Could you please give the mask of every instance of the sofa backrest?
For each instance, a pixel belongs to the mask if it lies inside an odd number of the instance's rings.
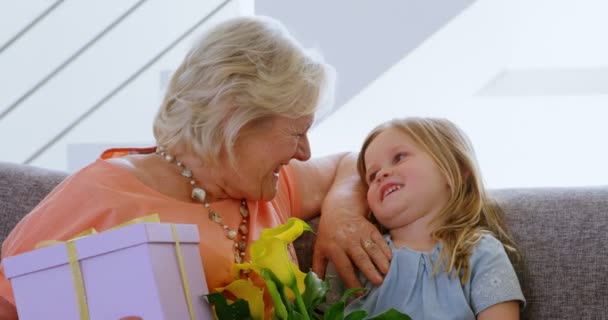
[[[504,212],[506,222],[517,244],[521,258],[513,262],[526,298],[527,304],[523,314],[523,319],[608,319],[608,186],[583,188],[540,188],[491,190],[491,194],[497,201]],[[308,234],[297,240],[295,245],[298,252],[311,252],[314,245],[312,236]],[[312,262],[311,254],[299,255],[301,270],[309,270]],[[314,219],[310,223],[315,230],[319,219]],[[331,298],[336,299],[341,294],[333,292]],[[334,286],[339,287],[341,283],[333,281]],[[333,273],[330,267],[328,274]]]
[[[496,190],[492,193],[505,213],[505,218],[519,247],[523,259],[514,262],[527,302],[525,313],[527,319],[608,319],[608,186],[581,188],[543,188]]]
[[[583,188],[541,188],[492,190],[491,194],[495,197],[505,214],[506,221],[519,247],[521,261],[513,261],[528,304],[523,315],[527,319],[608,319],[608,186]],[[27,166],[0,162],[0,239],[4,239],[17,222],[28,212],[56,185],[66,177],[66,173]],[[310,269],[314,239],[309,233],[295,241],[302,270]],[[311,226],[315,227],[319,219],[312,219]]]
[[[31,166],[2,162],[0,162],[0,242],[3,242],[6,237],[21,218],[30,211],[58,184],[68,175],[64,172],[49,170]]]

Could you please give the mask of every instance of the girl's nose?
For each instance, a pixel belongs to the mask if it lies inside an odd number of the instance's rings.
[[[377,181],[380,182],[387,178],[391,175],[391,171],[389,169],[383,168],[377,173],[376,178]]]

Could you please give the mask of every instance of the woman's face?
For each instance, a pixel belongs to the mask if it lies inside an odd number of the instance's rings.
[[[282,117],[276,117],[244,128],[234,147],[234,153],[236,161],[236,167],[232,169],[226,161],[227,176],[224,182],[233,186],[233,191],[228,193],[234,198],[243,198],[251,200],[262,200],[267,201],[272,199],[276,196],[280,168],[293,159],[304,161],[309,160],[311,153],[307,134],[315,117],[311,115],[293,119]]]

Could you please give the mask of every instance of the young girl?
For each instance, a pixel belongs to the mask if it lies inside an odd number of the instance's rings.
[[[403,120],[394,120],[379,126],[368,135],[359,154],[358,171],[367,189],[367,199],[374,218],[389,233],[384,237],[393,251],[390,269],[383,282],[378,288],[366,283],[367,293],[348,305],[347,312],[362,308],[368,311],[370,317],[392,308],[408,314],[414,319],[519,319],[520,308],[525,302],[516,274],[505,250],[515,252],[514,245],[498,212],[487,197],[469,139],[449,120],[428,118],[408,118]],[[372,250],[375,244],[370,239],[362,244],[366,250]]]

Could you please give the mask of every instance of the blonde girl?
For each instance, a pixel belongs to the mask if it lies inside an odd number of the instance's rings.
[[[390,308],[395,308],[410,315],[414,319],[519,319],[520,307],[525,301],[516,274],[507,254],[515,251],[515,247],[497,208],[486,194],[471,144],[465,134],[451,122],[445,119],[423,118],[409,118],[389,121],[375,128],[364,141],[357,164],[360,176],[367,189],[367,200],[375,220],[388,232],[385,238],[393,252],[390,269],[382,284],[376,287],[367,282],[367,293],[350,304],[347,311],[364,308],[371,317]],[[367,249],[372,249],[376,244],[370,240],[362,244]]]

